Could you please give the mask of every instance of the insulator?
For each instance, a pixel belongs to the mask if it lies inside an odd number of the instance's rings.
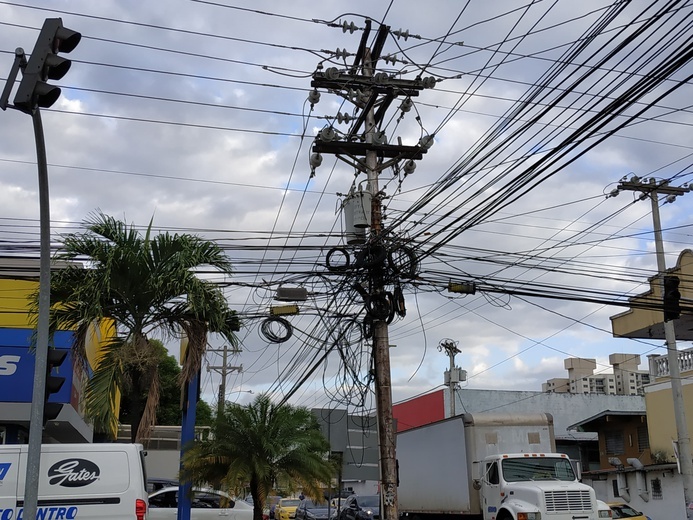
[[[427,150],[434,144],[434,137],[431,135],[427,135],[422,137],[419,141],[419,146]]]
[[[434,87],[436,83],[436,79],[430,76],[423,79],[423,84],[424,88],[432,88]]]
[[[334,80],[338,79],[340,75],[339,70],[335,67],[330,67],[326,69],[324,74],[326,79],[333,80]]]
[[[320,131],[319,136],[320,139],[325,142],[330,142],[336,138],[336,134],[335,130],[331,127],[327,126],[329,127],[325,127]]]
[[[315,89],[310,92],[308,96],[308,100],[311,105],[313,105],[317,104],[320,100],[321,95],[320,92]]]
[[[323,158],[321,154],[317,153],[314,153],[310,156],[309,163],[312,168],[316,168],[318,167],[322,164]]]
[[[408,97],[404,99],[400,105],[400,110],[404,113],[409,112],[413,106],[413,102],[411,98]]]
[[[391,33],[394,35],[398,38],[403,38],[406,42],[409,37],[409,31],[400,29]]]
[[[387,137],[384,131],[382,131],[373,134],[372,142],[375,144],[382,145],[386,145],[387,143]]]
[[[383,72],[378,72],[380,73],[375,74],[373,78],[376,84],[383,84],[387,83],[389,79],[389,75],[388,74]]]
[[[411,160],[406,161],[403,167],[403,170],[406,175],[412,174],[415,170],[417,165],[414,161],[414,160],[409,159]]]
[[[397,60],[396,56],[392,55],[387,55],[382,58],[383,60],[386,64],[391,62],[394,65],[397,61]]]
[[[349,23],[348,24],[345,20],[342,25],[343,33],[350,32],[348,33],[353,34],[357,28],[355,24],[353,22]]]
[[[355,118],[349,114],[345,112],[346,113],[338,113],[337,115],[337,119],[338,123],[350,122]]]
[[[347,52],[346,48],[342,50],[339,48],[337,48],[335,53],[335,57],[340,58],[346,59],[349,55],[348,50]]]

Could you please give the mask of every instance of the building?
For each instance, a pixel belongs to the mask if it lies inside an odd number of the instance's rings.
[[[643,387],[650,382],[650,375],[648,370],[639,370],[640,356],[635,354],[621,354],[617,353],[609,355],[609,362],[612,367],[612,373],[600,373],[594,374],[597,365],[595,359],[587,358],[569,358],[564,360],[564,366],[568,373],[568,378],[552,378],[542,385],[542,391],[556,393],[630,395],[644,395]]]
[[[583,474],[583,480],[594,488],[599,498],[606,501],[622,501],[654,518],[686,518],[686,507],[676,445],[678,435],[674,413],[672,386],[670,379],[668,356],[663,348],[661,354],[648,356],[649,384],[644,385],[645,415],[635,411],[631,413],[616,413],[611,408],[571,426],[576,431],[595,431],[599,437],[600,455],[600,466]],[[649,279],[649,291],[631,298],[632,309],[611,317],[613,335],[617,337],[652,339],[664,339],[663,315],[661,307],[662,295],[659,276],[655,276]],[[677,339],[687,341],[693,340],[693,314],[689,305],[693,300],[693,250],[684,250],[679,256],[675,267],[668,270],[666,274],[678,276],[680,281],[681,309],[680,318],[673,320]],[[693,349],[681,349],[677,353],[682,385],[682,395],[688,432],[693,431],[693,378]]]
[[[28,439],[35,364],[31,348],[33,329],[28,313],[29,296],[39,288],[39,258],[0,257],[0,443],[27,443]],[[54,338],[54,346],[59,350],[68,351],[67,356],[58,369],[65,381],[60,391],[50,397],[50,401],[63,405],[55,419],[47,422],[44,431],[44,442],[91,442],[93,437],[92,427],[85,422],[81,405],[81,397],[84,380],[81,373],[74,366],[69,352],[73,341],[72,333],[68,331],[57,331]]]
[[[552,393],[534,391],[510,391],[458,388],[455,393],[455,409],[457,413],[476,413],[490,411],[501,413],[509,412],[518,414],[542,412],[551,414],[554,420],[554,431],[558,451],[568,454],[572,459],[579,460],[583,470],[595,469],[599,468],[598,435],[593,432],[568,430],[571,425],[600,413],[604,410],[633,411],[645,413],[645,402],[643,396],[637,395]],[[410,400],[393,405],[393,414],[397,422],[398,432],[451,416],[450,396],[447,390],[437,390]]]

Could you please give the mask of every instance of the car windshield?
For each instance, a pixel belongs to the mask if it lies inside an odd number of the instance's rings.
[[[614,513],[614,518],[629,518],[636,517],[641,515],[641,513],[626,505],[612,505],[611,508]]]
[[[574,481],[575,477],[570,461],[566,458],[541,458],[533,457],[531,458],[515,458],[503,459],[502,464],[503,478],[508,482],[546,480],[551,480]]]
[[[374,496],[362,496],[357,499],[359,506],[364,507],[379,507],[380,499],[378,495]]]
[[[300,500],[298,499],[282,499],[279,504],[282,507],[296,507],[300,504]]]

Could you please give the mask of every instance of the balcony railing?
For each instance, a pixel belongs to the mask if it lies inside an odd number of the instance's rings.
[[[668,355],[650,355],[648,357],[650,377],[653,381],[659,378],[670,377]],[[693,349],[678,351],[678,361],[679,369],[681,374],[688,372],[693,371]]]

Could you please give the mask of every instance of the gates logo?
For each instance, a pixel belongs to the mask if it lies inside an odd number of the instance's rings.
[[[100,469],[96,464],[88,460],[75,458],[60,461],[55,464],[48,470],[49,484],[72,488],[73,487],[81,487],[86,486],[98,480],[100,476]]]

